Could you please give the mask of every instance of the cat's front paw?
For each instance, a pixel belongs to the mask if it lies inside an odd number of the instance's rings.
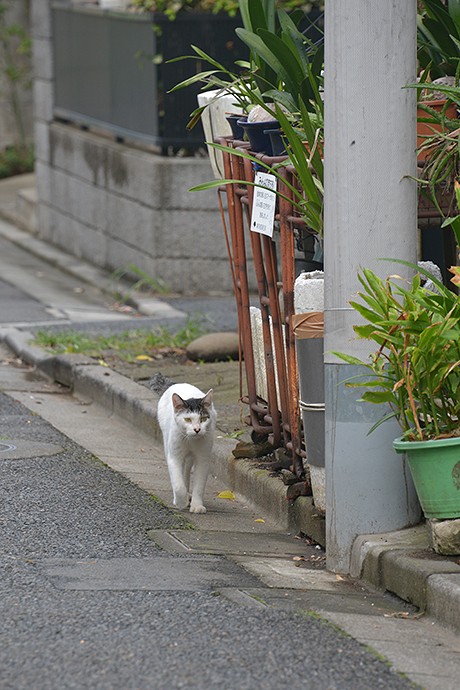
[[[190,507],[190,513],[196,513],[200,514],[206,513],[206,509],[204,505],[198,504],[194,504],[192,503]]]
[[[189,494],[185,494],[185,495],[182,494],[175,497],[174,504],[175,507],[180,510],[184,510],[188,508],[190,504],[190,498]]]

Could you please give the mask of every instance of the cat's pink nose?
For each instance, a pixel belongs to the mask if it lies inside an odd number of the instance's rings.
[[[199,427],[194,427],[194,431],[198,434],[199,433],[201,428]]]

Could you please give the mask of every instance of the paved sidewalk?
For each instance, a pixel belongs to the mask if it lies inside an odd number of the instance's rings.
[[[207,515],[196,515],[164,507],[172,498],[162,451],[155,439],[87,397],[78,396],[12,357],[4,345],[0,345],[0,390],[0,416],[2,425],[0,502],[2,530],[0,564],[4,577],[0,578],[0,634],[6,639],[0,650],[1,688],[16,690],[36,688],[161,689],[175,688],[261,690],[310,687],[319,690],[410,690],[414,681],[428,690],[456,690],[458,683],[456,659],[460,649],[457,637],[390,595],[374,591],[360,583],[325,571],[323,558],[316,547],[282,530],[262,512],[253,510],[240,500],[227,500],[220,495],[226,484],[211,475],[206,494]]]
[[[382,535],[362,535],[356,541],[353,553],[353,575],[364,579],[380,588],[394,593],[403,599],[415,605],[444,624],[460,630],[460,567],[458,557],[441,557],[430,551],[425,526],[421,525],[415,528]],[[285,497],[285,487],[279,479],[272,477],[249,460],[234,460],[231,452],[236,442],[228,436],[240,419],[238,372],[231,363],[223,363],[219,375],[210,368],[212,382],[209,387],[215,387],[218,405],[222,401],[228,426],[222,429],[215,448],[216,472],[235,493],[240,494],[285,529],[307,533],[320,543],[324,543],[324,523],[316,514],[310,498],[301,497],[290,506]],[[54,357],[30,345],[30,333],[11,327],[0,332],[0,339],[21,359],[32,364],[56,381],[70,387],[77,394],[97,402],[143,431],[158,437],[156,418],[156,397],[140,381],[77,356],[64,356]],[[54,264],[68,270],[70,261],[68,256],[33,238],[33,252],[47,260],[52,251]],[[72,271],[85,277],[88,282],[104,288],[101,272],[88,270],[88,266],[71,258]],[[9,227],[11,240],[27,245],[27,235]],[[202,388],[206,382],[206,366],[195,370]],[[168,374],[181,378],[183,372],[177,370]],[[192,380],[192,367],[187,369],[187,379]]]

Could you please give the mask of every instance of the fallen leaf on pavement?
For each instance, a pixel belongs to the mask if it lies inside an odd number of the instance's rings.
[[[382,614],[385,616],[383,617],[394,618],[413,619],[417,619],[421,617],[423,614],[423,612],[421,612],[413,614],[410,613],[405,611],[400,611],[402,612],[395,612],[387,614]]]
[[[233,492],[228,490],[220,492],[217,496],[217,498],[232,500],[235,500],[235,496]]]

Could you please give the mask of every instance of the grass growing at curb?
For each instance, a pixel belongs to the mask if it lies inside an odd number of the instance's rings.
[[[179,330],[172,332],[164,327],[149,330],[137,329],[109,335],[95,335],[73,330],[57,332],[40,330],[36,333],[33,343],[55,354],[83,354],[94,357],[103,358],[106,353],[115,354],[121,359],[128,362],[148,360],[149,355],[166,348],[175,350],[184,348],[196,338],[203,334],[204,330],[197,322],[191,319]]]
[[[131,262],[125,268],[121,268],[113,272],[112,277],[113,281],[120,281],[120,280],[135,276],[137,279],[126,294],[122,294],[115,290],[115,295],[120,301],[125,302],[130,298],[132,292],[138,291],[149,290],[157,294],[167,294],[171,292],[171,290],[167,284],[161,279],[157,278],[157,279],[151,277]]]

